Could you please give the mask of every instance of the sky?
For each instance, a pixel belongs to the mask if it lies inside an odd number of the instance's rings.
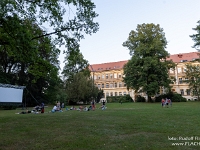
[[[81,52],[86,60],[88,60],[89,64],[97,64],[111,62],[121,61],[130,59],[129,50],[125,47],[121,46],[127,39],[131,30],[136,30],[138,24],[149,23],[159,24],[162,29],[163,27],[168,44],[166,49],[170,54],[174,54],[192,52],[197,51],[192,47],[194,44],[193,40],[188,36],[197,33],[191,29],[197,27],[197,21],[200,20],[200,13],[199,8],[200,4],[200,0],[92,0],[96,6],[95,12],[99,14],[99,15],[94,21],[99,23],[99,31],[91,35],[86,35],[85,39],[81,40],[80,44],[80,48]],[[61,70],[64,65],[63,61],[64,59],[64,55],[60,54]]]

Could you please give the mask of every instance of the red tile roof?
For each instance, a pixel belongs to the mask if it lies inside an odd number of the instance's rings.
[[[129,61],[127,60],[123,61],[113,62],[111,62],[99,64],[93,64],[89,66],[90,71],[101,72],[99,71],[112,70],[122,69],[127,62]],[[188,61],[192,61],[192,60],[200,58],[199,57],[198,53],[199,55],[200,53],[196,52],[191,52],[189,53],[183,53],[170,55],[170,57],[166,59],[168,60],[172,60],[175,63]]]
[[[98,64],[93,64],[89,66],[90,71],[101,72],[99,71],[111,70],[115,70],[122,69],[124,66],[128,61],[129,60],[124,60],[126,61],[113,62]]]
[[[198,52],[192,52],[188,53],[183,53],[170,55],[169,59],[168,57],[167,60],[171,60],[175,63],[182,62],[191,61],[195,59],[198,59],[199,57],[198,53],[199,54]]]

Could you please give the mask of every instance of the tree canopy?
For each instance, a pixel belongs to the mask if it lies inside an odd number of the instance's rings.
[[[22,85],[26,86],[28,90],[25,94],[27,101],[31,100],[34,97],[38,99],[51,101],[50,98],[56,101],[63,89],[61,91],[62,82],[59,76],[59,62],[58,57],[60,53],[58,46],[65,45],[65,53],[67,57],[72,54],[80,52],[79,45],[79,41],[83,38],[85,34],[91,34],[98,31],[98,23],[94,22],[94,20],[98,15],[94,12],[95,4],[89,0],[23,0],[4,0],[0,2],[0,75],[0,82],[17,85]],[[67,95],[62,95],[62,98]]]
[[[194,42],[193,48],[198,49],[196,50],[200,51],[199,46],[200,48],[200,19],[197,23],[199,24],[194,28],[192,29],[198,33],[191,35],[190,36]]]
[[[187,63],[186,66],[186,70],[185,72],[187,80],[184,81],[189,84],[190,90],[193,96],[197,96],[199,101],[200,97],[200,65],[198,64],[194,64],[194,61],[192,65],[192,63]]]
[[[169,57],[169,53],[165,50],[167,43],[163,29],[159,25],[151,24],[142,24],[137,26],[136,31],[132,30],[129,35],[128,39],[123,44],[123,46],[128,48],[132,57],[124,67],[124,73],[125,77],[123,79],[126,84],[128,89],[131,88],[138,92],[143,92],[147,94],[148,100],[152,96],[158,94],[161,87],[169,88],[169,84],[172,82],[168,74],[169,68],[174,68],[174,63],[171,61],[167,61],[166,58]]]

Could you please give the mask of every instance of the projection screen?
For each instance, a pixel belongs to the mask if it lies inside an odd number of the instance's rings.
[[[23,91],[23,89],[26,87],[22,86],[17,86],[6,84],[0,84],[0,103],[22,103]]]

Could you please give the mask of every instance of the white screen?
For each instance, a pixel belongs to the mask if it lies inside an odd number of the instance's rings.
[[[13,102],[22,103],[23,89],[10,88],[4,87],[0,87],[0,102]]]

